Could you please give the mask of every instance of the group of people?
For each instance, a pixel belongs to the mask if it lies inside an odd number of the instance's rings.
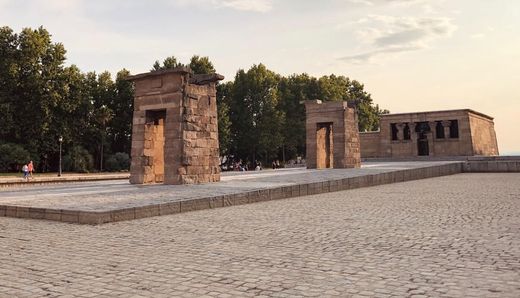
[[[276,169],[281,168],[281,164],[280,164],[279,160],[274,161],[273,159],[272,165],[272,169]]]
[[[22,166],[23,178],[24,180],[28,180],[28,179],[33,177],[34,168],[33,161],[28,162],[30,163],[25,164]]]
[[[253,170],[258,171],[262,170],[262,166],[261,162],[257,161],[256,160],[253,164],[249,163],[251,162],[243,163],[241,159],[239,162],[233,162],[231,166],[231,169],[235,171],[246,171]]]

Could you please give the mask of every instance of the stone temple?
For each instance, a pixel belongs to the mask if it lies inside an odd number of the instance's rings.
[[[453,110],[392,114],[382,115],[380,119],[380,131],[374,132],[360,132],[361,150],[361,157],[366,158],[402,158],[422,156],[428,157],[471,156],[479,155],[486,156],[495,156],[499,154],[493,118],[484,114],[469,109]]]
[[[360,146],[357,115],[355,109],[348,106],[347,102],[323,102],[320,100],[305,100],[306,118],[306,158],[307,168],[311,169],[336,168],[360,168]]]
[[[218,74],[195,75],[189,68],[179,68],[139,74],[128,78],[135,83],[134,111],[132,133],[131,169],[130,182],[136,184],[154,183],[175,184],[203,183],[220,181],[220,168],[216,95],[216,83],[224,77]],[[381,115],[379,132],[358,132],[357,111],[346,102],[307,100],[305,104],[306,114],[306,161],[308,169],[339,168],[359,168],[361,158],[407,158],[420,156],[431,157],[470,156],[479,155],[494,156],[499,154],[492,117],[469,109]]]
[[[127,79],[135,83],[135,92],[132,134],[131,169],[130,182],[136,184],[153,183],[176,184],[184,184],[213,182],[220,181],[219,152],[216,95],[216,82],[225,78],[218,74],[194,75],[189,68],[180,68],[152,72],[135,75]]]

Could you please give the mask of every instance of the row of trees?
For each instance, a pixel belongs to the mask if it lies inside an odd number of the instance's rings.
[[[59,149],[59,136],[63,137],[64,161],[66,170],[87,171],[106,168],[114,170],[127,168],[131,142],[131,128],[133,105],[133,85],[125,79],[131,74],[125,69],[120,70],[113,81],[110,73],[83,72],[74,65],[65,66],[66,52],[62,44],[52,42],[49,32],[41,27],[35,30],[27,28],[18,34],[8,27],[0,27],[0,171],[15,170],[22,160],[31,159],[36,161],[38,171],[53,171],[57,169]],[[249,70],[238,70],[234,80],[217,85],[221,155],[232,156],[236,159],[269,162],[275,159],[291,159],[305,154],[305,115],[304,108],[300,101],[310,99],[355,101],[357,103],[361,130],[373,130],[378,128],[378,114],[385,113],[374,103],[362,84],[343,76],[330,75],[317,78],[304,74],[283,77],[260,64],[252,66]],[[196,73],[212,73],[216,71],[208,57],[193,56],[188,64],[184,65],[172,56],[153,64],[151,71],[182,66],[188,66]]]
[[[58,160],[59,137],[63,137],[63,147],[66,154],[65,163],[70,169],[89,171],[101,167],[103,162],[110,154],[118,152],[129,152],[132,113],[133,87],[125,78],[129,75],[129,71],[124,69],[118,72],[114,81],[109,71],[98,74],[94,72],[83,73],[76,65],[65,66],[66,51],[62,43],[53,43],[49,32],[41,27],[35,30],[27,28],[16,34],[8,27],[0,27],[0,128],[0,143],[23,147],[29,158],[35,161],[39,171],[57,170]],[[18,166],[17,161],[6,160],[2,170],[13,169]],[[72,160],[81,156],[83,160]]]
[[[379,125],[379,115],[389,111],[380,109],[378,105],[374,104],[370,94],[365,91],[363,84],[344,76],[329,75],[316,78],[305,74],[296,74],[289,76],[282,76],[266,68],[263,64],[253,66],[248,70],[239,70],[236,74],[234,80],[218,86],[219,126],[221,153],[231,155],[238,159],[250,161],[260,160],[266,163],[276,159],[281,160],[293,159],[299,156],[305,156],[305,111],[302,101],[307,100],[320,99],[324,101],[348,101],[356,104],[359,118],[359,131],[370,131],[377,130]]]

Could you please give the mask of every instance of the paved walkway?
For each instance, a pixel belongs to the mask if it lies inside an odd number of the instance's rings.
[[[26,186],[54,183],[70,182],[93,181],[105,180],[124,179],[129,179],[129,173],[123,173],[97,173],[91,174],[69,173],[65,173],[59,177],[55,174],[33,174],[35,175],[27,180],[22,178],[22,174],[15,176],[0,176],[0,188],[5,187],[22,186]]]
[[[520,173],[505,174],[464,174],[274,201],[92,226],[8,218],[0,218],[0,297],[305,297],[520,297]]]
[[[226,195],[276,187],[333,180],[351,177],[356,177],[408,169],[412,169],[446,164],[451,162],[376,162],[372,163],[365,163],[361,169],[308,170],[304,168],[298,168],[260,171],[256,172],[223,172],[221,182],[198,185],[133,185],[125,180],[104,181],[72,183],[0,189],[0,205],[8,205],[30,207],[90,211],[98,211],[115,210],[160,204],[170,202],[183,201],[213,196]]]

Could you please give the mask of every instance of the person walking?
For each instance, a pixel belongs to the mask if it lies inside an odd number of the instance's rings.
[[[34,168],[33,161],[31,160],[28,165],[28,172],[29,176],[27,177],[33,178],[33,174]]]
[[[28,179],[28,165],[26,164],[24,164],[22,168],[23,175],[23,179],[26,180]]]

